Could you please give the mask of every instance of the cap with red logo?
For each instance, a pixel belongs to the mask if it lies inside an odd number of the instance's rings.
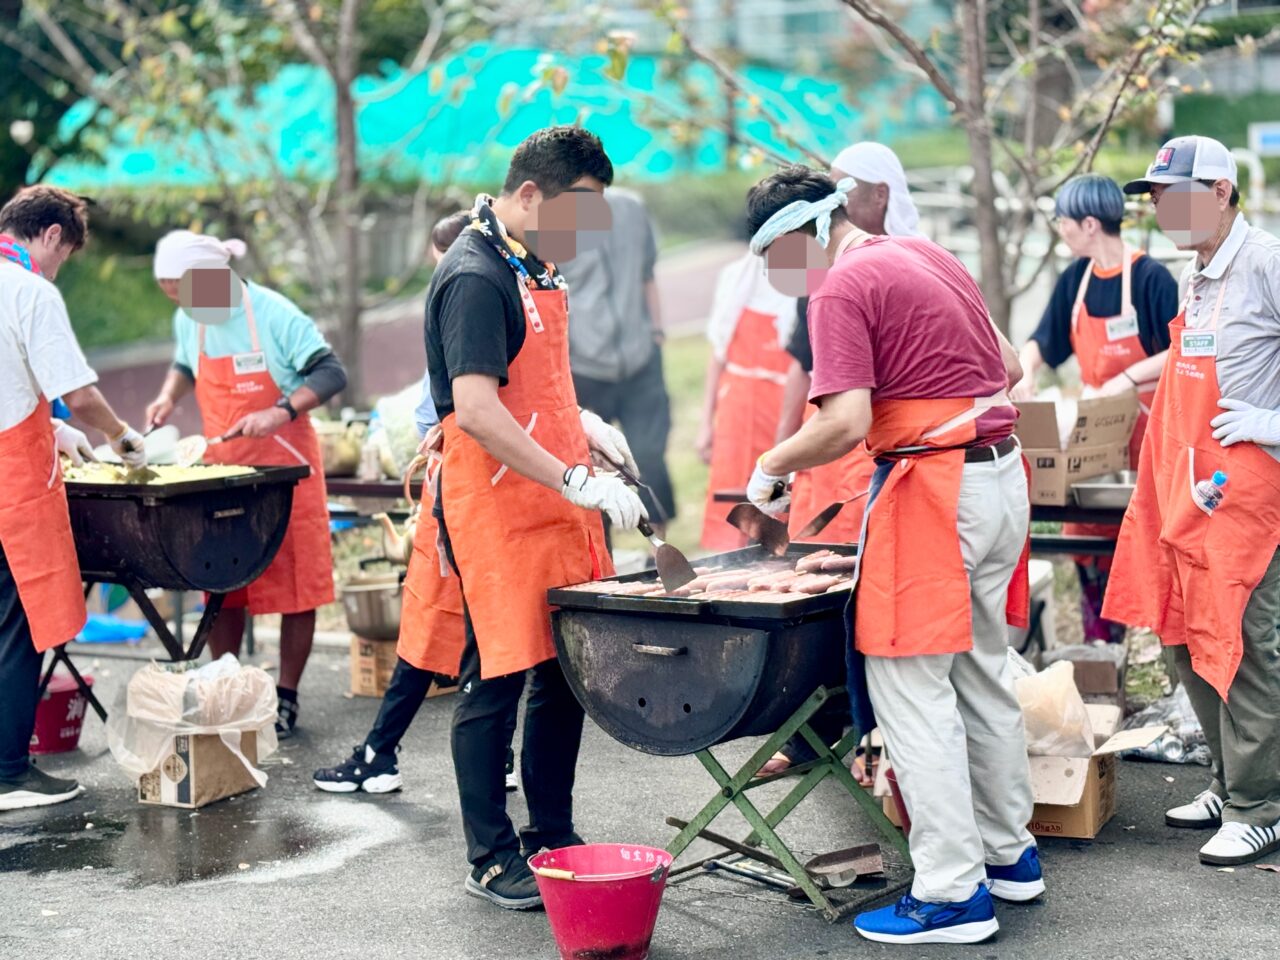
[[[1217,140],[1202,136],[1185,136],[1169,140],[1161,148],[1147,170],[1145,177],[1125,184],[1123,189],[1126,194],[1148,194],[1152,184],[1169,184],[1183,182],[1228,180],[1235,186],[1239,186],[1236,160],[1226,146]]]

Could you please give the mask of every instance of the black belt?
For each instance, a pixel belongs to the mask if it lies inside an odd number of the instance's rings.
[[[1017,448],[1017,439],[1013,436],[1009,436],[1004,440],[992,446],[970,447],[965,450],[965,463],[991,462],[1012,452]]]

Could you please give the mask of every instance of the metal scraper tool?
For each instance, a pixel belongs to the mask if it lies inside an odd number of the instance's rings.
[[[726,520],[751,540],[761,544],[767,552],[780,557],[785,554],[790,544],[790,537],[785,523],[768,515],[751,503],[743,502],[734,506],[727,515]]]
[[[822,510],[797,533],[797,539],[804,539],[815,536],[824,529],[840,512],[848,504],[854,502],[867,496],[871,491],[867,490],[845,500],[833,502]]]
[[[637,528],[649,541],[653,547],[656,569],[665,590],[670,593],[694,580],[697,576],[691,564],[681,551],[659,538],[649,522],[642,519]],[[638,476],[632,473],[624,466],[617,463],[610,458],[601,456],[627,482],[638,488],[648,489]]]

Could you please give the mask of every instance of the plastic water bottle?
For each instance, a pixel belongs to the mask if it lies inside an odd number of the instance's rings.
[[[1197,500],[1206,510],[1213,511],[1221,502],[1224,495],[1224,486],[1229,478],[1223,471],[1215,471],[1211,478],[1199,481],[1194,488]]]

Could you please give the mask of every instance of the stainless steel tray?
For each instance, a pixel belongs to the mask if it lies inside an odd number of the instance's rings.
[[[1137,473],[1132,469],[1087,479],[1074,484],[1072,489],[1076,504],[1083,508],[1106,509],[1126,509],[1135,488]]]

